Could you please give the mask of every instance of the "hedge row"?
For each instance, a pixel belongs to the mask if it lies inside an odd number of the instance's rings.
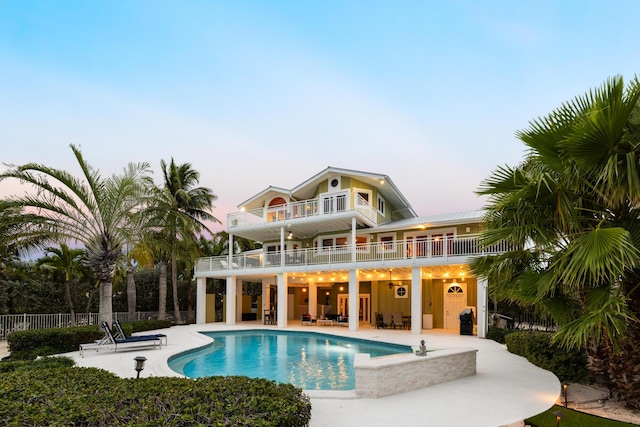
[[[32,360],[39,356],[44,356],[71,352],[78,350],[80,344],[93,342],[104,337],[104,331],[97,325],[86,326],[20,331],[13,332],[7,336],[8,346],[12,360]],[[171,327],[171,320],[144,320],[122,324],[125,333],[129,334],[142,331],[166,328]]]
[[[567,350],[558,346],[557,344],[552,343],[552,334],[545,332],[528,332],[514,332],[506,335],[505,338],[508,350],[513,353],[526,357],[531,363],[546,370],[553,372],[561,381],[588,383],[590,379],[588,370],[586,353],[582,350]]]
[[[59,367],[49,368],[14,370],[0,375],[0,418],[2,425],[15,426],[36,425],[41,426],[54,425],[101,426],[128,425],[133,426],[187,426],[196,425],[219,426],[276,426],[285,427],[308,426],[311,415],[311,405],[308,397],[300,389],[288,384],[281,384],[271,380],[242,377],[209,377],[198,379],[167,377],[155,377],[138,379],[120,378],[106,371],[94,368]]]

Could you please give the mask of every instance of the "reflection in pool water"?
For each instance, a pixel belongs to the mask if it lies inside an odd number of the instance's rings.
[[[188,377],[195,378],[216,375],[241,375],[275,380],[279,382],[291,383],[306,390],[349,390],[355,388],[355,372],[353,366],[355,353],[369,353],[372,357],[411,352],[411,347],[357,339],[337,337],[327,334],[281,331],[248,330],[228,332],[205,332],[204,334],[214,339],[213,343],[201,349],[187,352],[170,358],[169,365],[173,370]]]

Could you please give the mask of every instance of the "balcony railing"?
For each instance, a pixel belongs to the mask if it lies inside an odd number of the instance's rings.
[[[431,259],[456,257],[502,253],[508,249],[506,243],[495,245],[484,249],[480,243],[478,235],[464,235],[451,238],[431,238],[419,240],[405,240],[390,242],[378,242],[367,244],[357,244],[354,254],[350,246],[346,246],[292,250],[286,250],[283,255],[280,251],[262,253],[238,254],[233,256],[231,266],[227,256],[200,258],[196,265],[196,272],[213,272],[231,270],[241,270],[261,268],[343,264],[344,263],[398,260]]]
[[[369,203],[357,193],[348,192],[325,195],[320,198],[312,199],[280,205],[246,211],[231,213],[227,215],[227,223],[230,230],[237,228],[243,228],[254,225],[259,225],[287,220],[292,220],[327,215],[344,212],[354,211],[368,219],[374,223],[377,223],[377,212]]]

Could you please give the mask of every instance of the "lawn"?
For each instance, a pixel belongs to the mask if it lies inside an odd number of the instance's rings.
[[[559,427],[635,427],[639,425],[607,419],[558,406],[556,405],[547,411],[526,420],[525,424],[540,427],[556,427],[556,415],[553,413],[559,411],[565,416],[560,420]]]

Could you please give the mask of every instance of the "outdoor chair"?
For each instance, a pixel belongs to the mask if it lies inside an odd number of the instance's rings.
[[[167,345],[167,336],[164,334],[151,334],[145,335],[127,336],[122,327],[122,326],[118,320],[115,320],[113,324],[115,330],[114,337],[117,339],[121,339],[126,340],[132,338],[140,339],[141,338],[160,338],[161,344]]]
[[[147,347],[160,348],[162,340],[158,337],[131,337],[127,339],[119,339],[115,337],[107,322],[103,321],[102,326],[105,332],[105,337],[92,343],[80,344],[79,348],[81,357],[84,357],[84,350],[91,349],[98,351],[102,348],[113,348],[116,352],[120,346],[120,348],[138,348]]]
[[[306,314],[302,314],[301,319],[301,325],[313,325],[314,322],[315,324],[316,319],[313,319],[309,313],[304,313]]]
[[[392,321],[394,329],[398,326],[401,330],[404,327],[403,320],[402,312],[394,312],[392,315]]]
[[[383,313],[382,316],[382,327],[385,328],[389,328],[393,326],[392,314],[390,313]]]

